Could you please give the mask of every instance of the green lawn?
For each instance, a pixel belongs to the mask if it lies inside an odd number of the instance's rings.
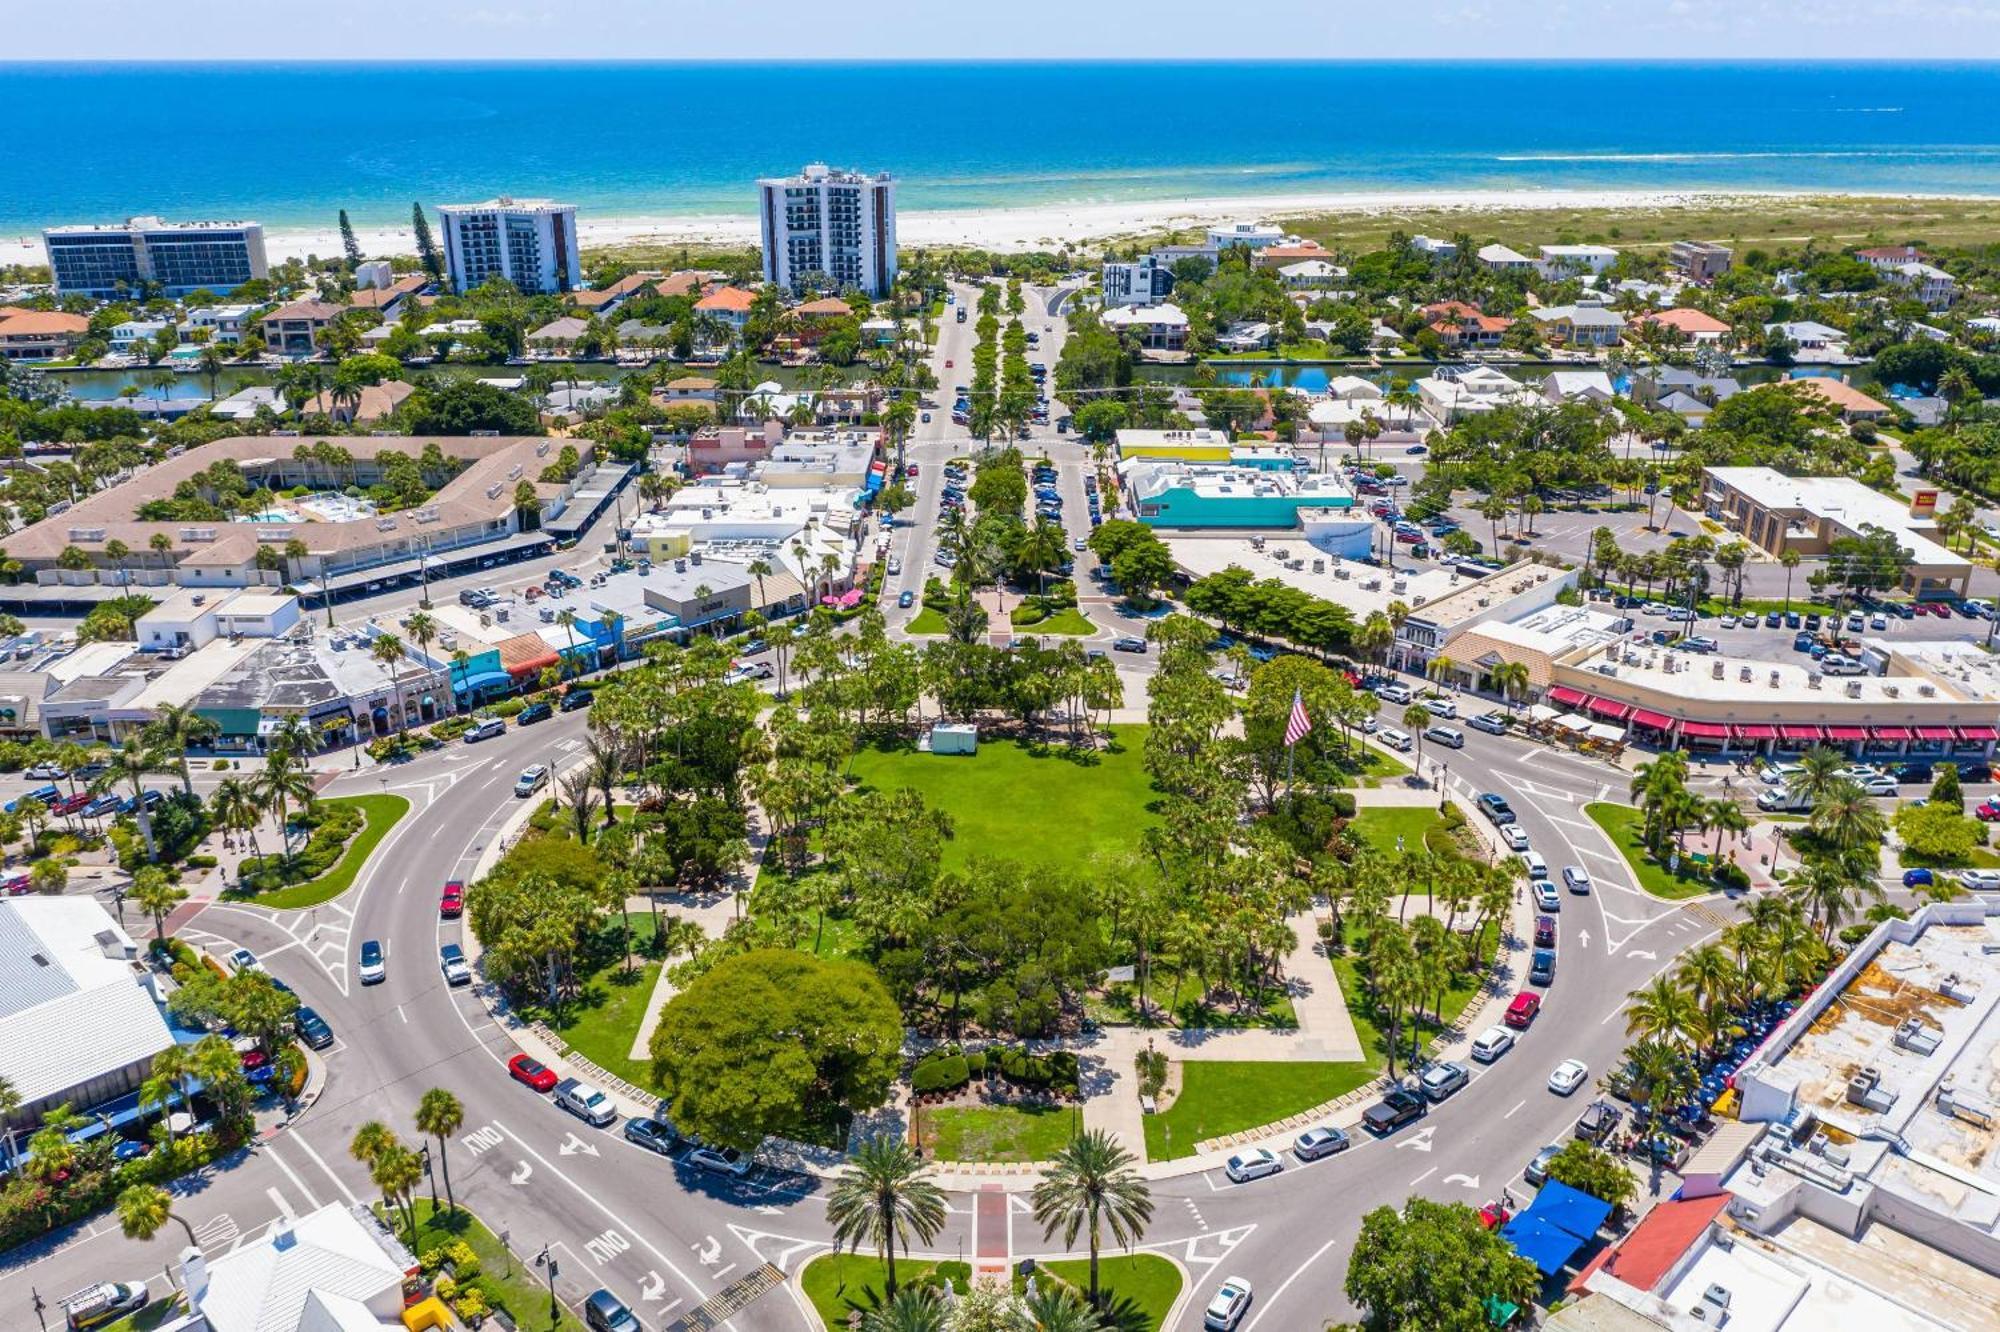
[[[323,803],[358,806],[362,811],[365,822],[333,867],[317,878],[264,893],[243,895],[243,899],[268,907],[287,909],[306,908],[322,904],[342,894],[350,887],[376,847],[410,810],[409,801],[401,796],[379,794],[333,798]]]
[[[1184,1282],[1173,1263],[1157,1254],[1100,1252],[1099,1285],[1107,1305],[1108,1327],[1116,1332],[1154,1332],[1163,1327]],[[1088,1289],[1089,1263],[1086,1258],[1055,1260],[1038,1265],[1042,1271],[1073,1286],[1080,1294]]]
[[[1414,851],[1425,846],[1434,832],[1441,845],[1448,845],[1450,839],[1442,817],[1435,808],[1428,806],[1374,806],[1361,808],[1348,826],[1367,845],[1379,852],[1392,853],[1396,850],[1398,838],[1402,838],[1406,849]]]
[[[420,1197],[413,1202],[419,1230],[416,1254],[458,1238],[466,1242],[478,1255],[481,1270],[476,1282],[492,1306],[504,1307],[521,1332],[585,1332],[582,1323],[563,1308],[554,1322],[549,1319],[549,1299],[546,1285],[530,1262],[509,1252],[494,1233],[462,1206],[455,1211],[441,1209],[434,1214],[428,1197]],[[398,1234],[407,1237],[398,1224]],[[377,1216],[383,1215],[377,1203]]]
[[[584,974],[580,997],[558,1018],[543,1017],[573,1049],[606,1070],[643,1089],[654,1086],[650,1060],[630,1058],[630,1051],[661,968],[661,962],[644,954],[654,934],[651,913],[631,913],[634,964],[628,977],[622,966],[622,932],[614,915],[578,963]]]
[[[1068,635],[1087,636],[1097,632],[1097,627],[1075,607],[1066,607],[1044,618],[1030,622],[1009,619],[1014,628],[1020,631],[1023,636],[1044,635]]]
[[[1201,1140],[1263,1126],[1302,1112],[1369,1083],[1377,1076],[1378,1066],[1374,1062],[1276,1061],[1207,1061],[1196,1059],[1181,1064],[1181,1091],[1167,1111],[1144,1118],[1147,1152],[1151,1161],[1191,1156]]]
[[[913,787],[954,819],[956,837],[945,847],[944,867],[956,869],[977,853],[1051,866],[1080,866],[1096,854],[1136,850],[1140,834],[1159,820],[1154,808],[1158,796],[1142,762],[1144,725],[1112,726],[1110,748],[1074,753],[1062,745],[1039,747],[982,736],[976,756],[942,756],[920,753],[910,746],[865,749],[853,758],[852,770],[863,786],[886,790]]]
[[[921,1141],[928,1156],[943,1160],[985,1162],[1009,1161],[1018,1162],[1052,1160],[1081,1129],[1081,1112],[1078,1106],[995,1106],[918,1108]]]
[[[144,1308],[102,1328],[98,1332],[149,1332],[180,1312],[179,1292],[172,1292],[156,1299]]]
[[[942,613],[931,607],[925,605],[908,625],[906,632],[912,635],[931,635],[942,636],[948,633],[949,627]]]
[[[799,1277],[803,1291],[829,1332],[844,1332],[850,1312],[871,1310],[881,1304],[885,1282],[884,1264],[870,1252],[838,1252],[819,1255],[807,1264]],[[933,1262],[899,1257],[897,1264],[898,1289],[902,1289],[927,1278],[936,1281],[949,1280],[956,1290],[963,1294],[970,1290],[971,1265],[953,1261]]]
[[[1683,858],[1681,875],[1670,873],[1665,865],[1654,861],[1644,847],[1641,835],[1644,814],[1634,807],[1606,802],[1593,802],[1586,805],[1584,811],[1622,853],[1640,887],[1651,895],[1666,900],[1683,900],[1715,891],[1717,886],[1705,876],[1690,872],[1692,861]]]

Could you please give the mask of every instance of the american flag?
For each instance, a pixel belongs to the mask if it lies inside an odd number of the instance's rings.
[[[1301,691],[1296,688],[1284,740],[1286,746],[1293,746],[1311,731],[1312,723],[1304,705]]]

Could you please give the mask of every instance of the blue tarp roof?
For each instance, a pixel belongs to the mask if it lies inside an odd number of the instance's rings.
[[[1521,1256],[1534,1263],[1545,1276],[1559,1272],[1580,1248],[1592,1241],[1612,1210],[1609,1204],[1554,1180],[1545,1181],[1530,1207],[1512,1219],[1500,1232]]]
[[[483,672],[460,678],[453,683],[456,692],[466,692],[495,686],[512,685],[512,677],[503,671],[498,672]]]

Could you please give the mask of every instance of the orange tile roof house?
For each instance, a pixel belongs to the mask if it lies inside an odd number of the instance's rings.
[[[602,312],[612,309],[659,279],[656,274],[629,274],[602,288],[570,292],[571,303],[587,312]]]
[[[399,380],[389,380],[377,385],[369,385],[362,388],[357,401],[352,403],[337,401],[331,391],[321,393],[307,403],[305,409],[306,413],[323,413],[333,420],[340,423],[377,422],[390,416],[415,390],[413,385]]]
[[[1449,347],[1496,347],[1500,344],[1502,336],[1516,321],[1505,317],[1486,315],[1475,306],[1461,301],[1445,301],[1423,307],[1421,312],[1429,321],[1428,326]]]
[[[1256,249],[1252,255],[1252,266],[1259,268],[1274,268],[1311,259],[1330,259],[1332,253],[1317,243],[1309,240],[1291,244],[1275,244]]]
[[[1786,388],[1821,400],[1833,408],[1845,421],[1876,420],[1891,414],[1888,406],[1843,381],[1827,378],[1809,377],[1787,381]]]
[[[714,290],[697,302],[694,308],[697,314],[719,319],[732,329],[740,331],[746,323],[756,298],[754,293],[741,288],[725,286]]]
[[[89,330],[89,321],[85,317],[54,311],[17,310],[10,306],[0,317],[0,358],[13,360],[54,359],[70,355]]]
[[[712,280],[706,274],[682,269],[654,283],[654,291],[663,297],[682,296],[699,297]]]
[[[1718,340],[1732,330],[1727,322],[1698,310],[1681,307],[1638,315],[1631,321],[1637,325],[1649,324],[1669,331],[1688,341],[1701,342]]]
[[[419,294],[428,283],[428,278],[421,274],[405,274],[385,287],[356,289],[348,300],[349,308],[372,309],[388,314],[410,297]]]

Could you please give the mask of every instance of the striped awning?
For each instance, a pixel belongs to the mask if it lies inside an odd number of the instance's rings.
[[[1767,724],[1734,725],[1731,729],[1735,738],[1740,740],[1759,741],[1777,738],[1778,732],[1777,727]]]
[[[1832,741],[1843,742],[1865,740],[1867,736],[1866,728],[1850,726],[1828,726],[1826,730],[1826,738]]]
[[[1643,709],[1635,709],[1629,720],[1634,725],[1663,730],[1669,728],[1673,723],[1671,718],[1663,714]]]
[[[1956,728],[1959,740],[1975,742],[1989,742],[2000,738],[2000,730],[1989,726],[1964,726]]]
[[[1869,728],[1871,738],[1876,741],[1887,742],[1903,742],[1914,738],[1915,732],[1909,727],[1890,726],[1886,727],[1873,727]]]

